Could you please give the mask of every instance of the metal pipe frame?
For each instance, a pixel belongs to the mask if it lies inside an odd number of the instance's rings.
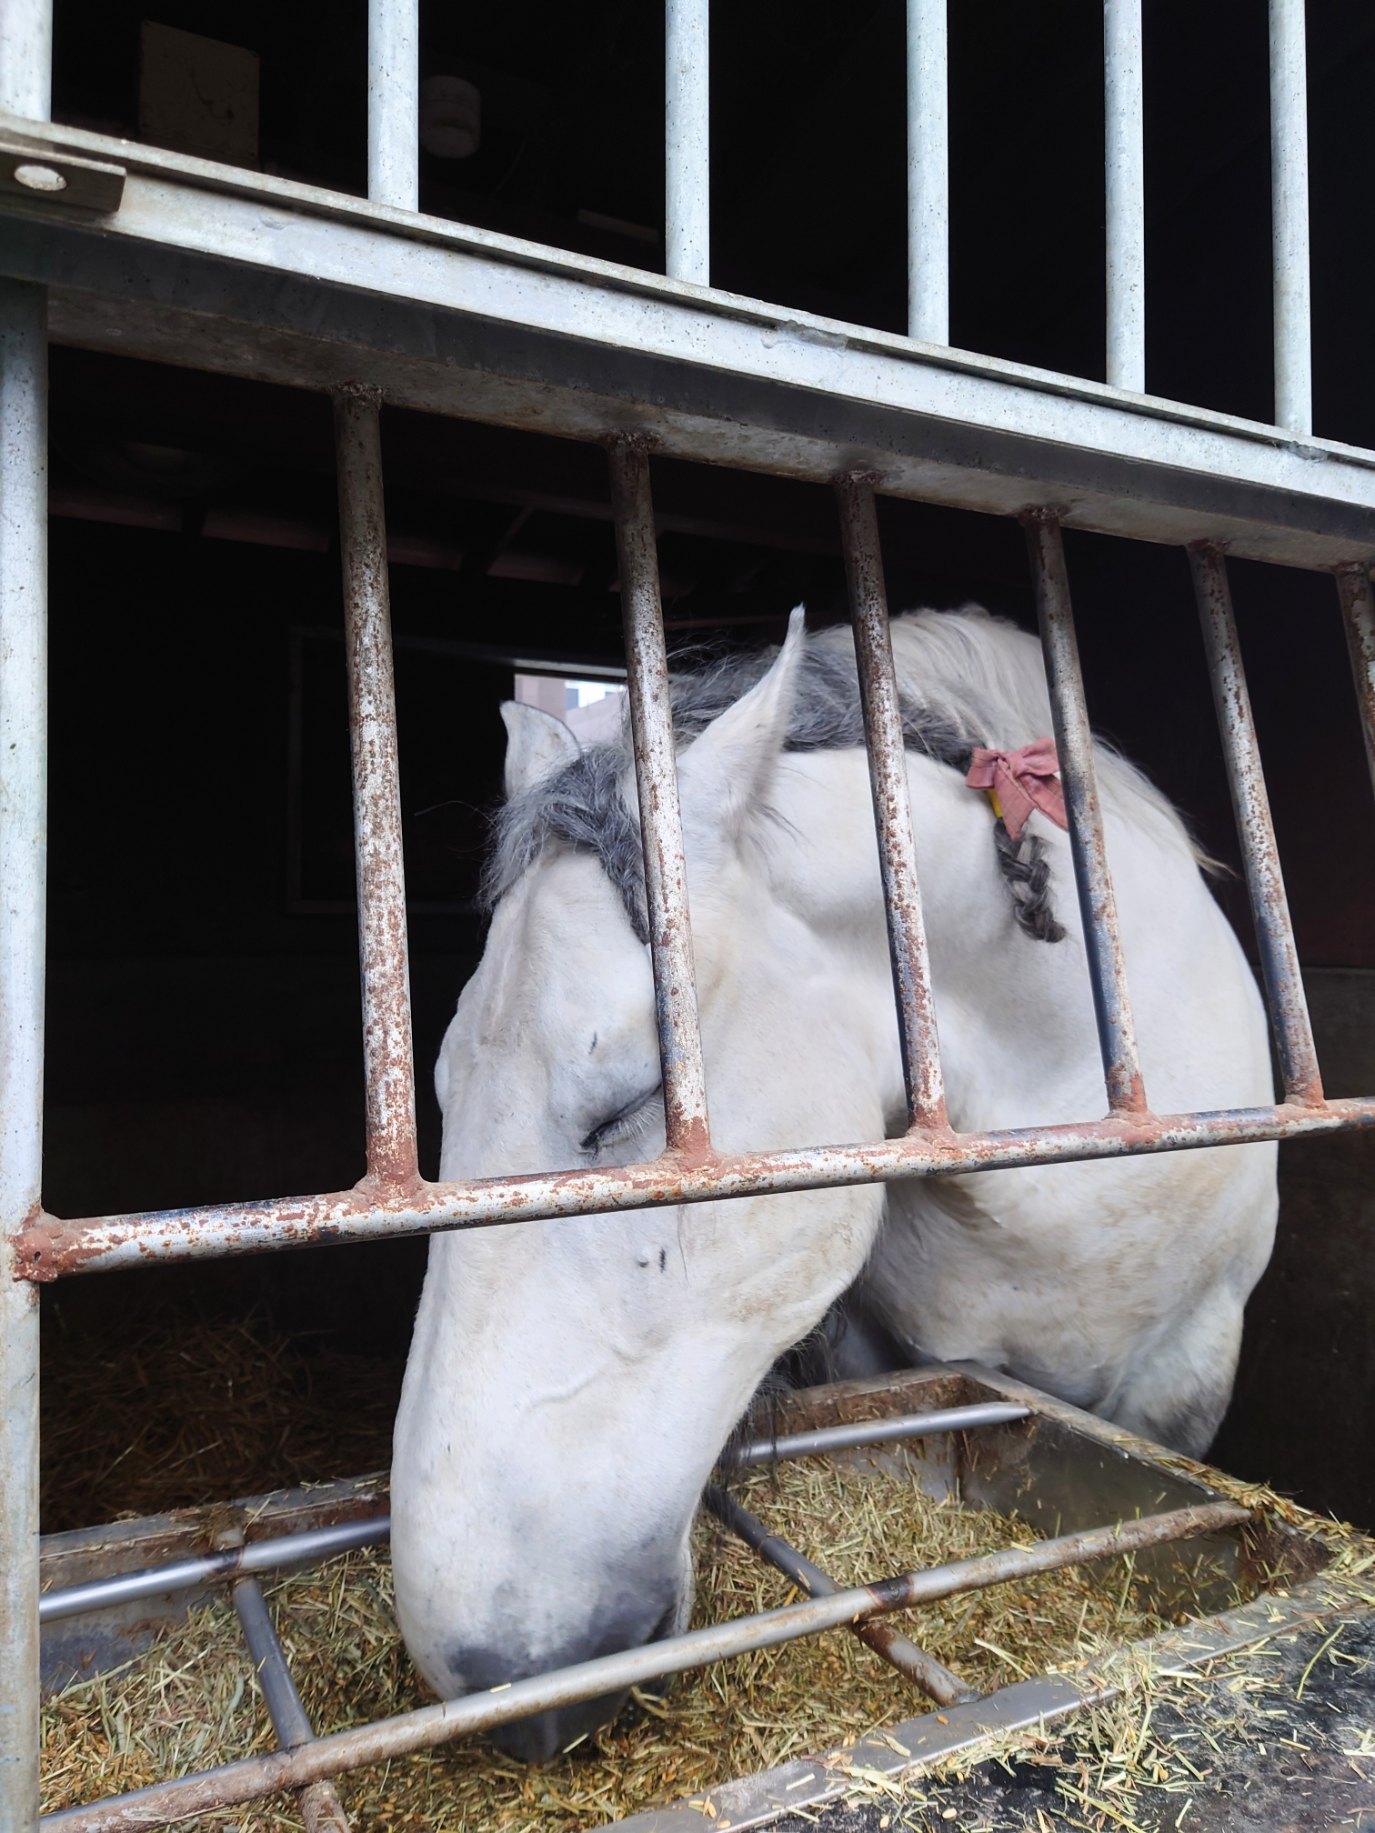
[[[1204,1503],[881,1580],[678,1636],[317,1739],[296,1749],[254,1756],[108,1800],[46,1816],[40,1824],[49,1833],[114,1833],[164,1824],[321,1781],[347,1770],[423,1749],[587,1699],[618,1692],[725,1658],[873,1619],[952,1595],[1241,1525],[1249,1518],[1246,1509],[1221,1501]]]
[[[942,1131],[949,1127],[930,967],[916,863],[902,707],[894,665],[874,492],[870,478],[850,476],[837,479],[842,539],[880,861],[910,1129]]]
[[[627,667],[627,682],[644,853],[646,901],[654,976],[668,1155],[712,1160],[697,1002],[676,757],[647,450],[638,440],[614,441],[609,450],[611,491],[615,520]]]
[[[937,345],[949,345],[949,186],[947,0],[906,0],[907,105],[908,330],[910,338]]]
[[[1339,570],[1337,585],[1360,713],[1367,758],[1373,789],[1375,785],[1375,605],[1369,569],[1363,566]]]
[[[756,1553],[811,1596],[834,1596],[842,1587],[783,1538],[775,1534],[725,1490],[711,1484],[705,1492],[703,1500],[716,1517]],[[876,1621],[852,1625],[855,1635],[938,1704],[948,1706],[977,1696],[956,1674],[887,1623]]]
[[[1189,550],[1216,712],[1245,871],[1271,1025],[1279,1053],[1286,1098],[1290,1104],[1320,1108],[1325,1099],[1265,783],[1223,553],[1215,546],[1203,544]]]
[[[1117,910],[1107,859],[1089,723],[1066,570],[1060,519],[1054,510],[1035,510],[1024,517],[1070,835],[1072,857],[1110,1113],[1144,1115],[1148,1110],[1122,953]]]
[[[710,278],[710,118],[709,95],[709,0],[665,0],[665,240],[666,274],[670,279],[706,287]]]
[[[1312,432],[1311,298],[1305,9],[1304,0],[1269,0],[1274,354],[1274,411],[1276,424],[1300,436]]]
[[[314,1730],[299,1693],[260,1587],[254,1579],[242,1578],[232,1588],[233,1603],[279,1745],[285,1750],[297,1749],[315,1739]],[[350,1826],[332,1782],[319,1780],[300,1790],[299,1803],[308,1833],[350,1833]]]
[[[948,1432],[973,1430],[1018,1422],[1032,1416],[1030,1407],[1004,1402],[980,1402],[963,1406],[819,1428],[750,1441],[729,1450],[720,1462],[723,1469],[733,1469],[852,1449],[883,1445]]]
[[[412,1029],[410,1008],[404,866],[380,432],[380,399],[369,390],[351,390],[335,396],[335,426],[349,696],[356,872],[363,1010],[368,1179],[388,1189],[411,1189],[418,1181]]]
[[[1141,0],[1104,0],[1106,291],[1106,379],[1110,385],[1140,393],[1145,392],[1145,232]]]
[[[417,211],[419,203],[419,59],[419,0],[368,0],[368,198],[374,203],[407,212]]]

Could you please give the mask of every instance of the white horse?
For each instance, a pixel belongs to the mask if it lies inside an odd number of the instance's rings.
[[[392,1539],[399,1619],[414,1661],[445,1698],[676,1632],[691,1610],[689,1528],[710,1468],[770,1366],[851,1287],[913,1361],[975,1359],[1194,1454],[1207,1448],[1231,1393],[1245,1300],[1270,1255],[1276,1210],[1274,1146],[1257,1145],[979,1173],[444,1234],[434,1238],[395,1435]],[[679,770],[712,1135],[724,1151],[872,1140],[905,1126],[904,1092],[851,638],[844,628],[805,639],[797,616],[782,651],[689,676],[678,684]],[[510,704],[504,810],[493,869],[495,906],[484,959],[463,992],[437,1062],[445,1180],[647,1160],[665,1143],[633,773],[625,745],[587,748],[551,716]],[[971,744],[1013,749],[1051,728],[1044,674],[1035,640],[975,611],[903,617],[892,624],[941,1046],[953,1125],[967,1131],[1096,1119],[1106,1106],[1067,837],[1038,814],[1014,848],[985,798],[963,782]],[[1096,765],[1146,1085],[1157,1112],[1267,1104],[1273,1097],[1266,1022],[1251,974],[1177,815],[1136,770],[1100,744]],[[525,1757],[544,1758],[617,1708],[607,1699],[509,1727],[499,1741]]]

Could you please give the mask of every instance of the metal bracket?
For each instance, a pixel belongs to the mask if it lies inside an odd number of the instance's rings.
[[[25,146],[22,142],[5,137],[0,138],[0,193],[43,202],[55,202],[75,209],[110,214],[120,209],[127,172],[123,166],[56,153],[45,147]]]

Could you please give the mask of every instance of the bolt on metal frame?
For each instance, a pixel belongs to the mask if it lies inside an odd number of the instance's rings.
[[[778,421],[735,433],[693,403],[690,386],[655,414],[625,411],[615,427],[618,383],[603,377],[599,425],[549,397],[566,431],[609,438],[669,1143],[656,1164],[616,1171],[426,1184],[418,1175],[387,589],[378,383],[369,329],[354,334],[352,372],[334,376],[366,1041],[367,1174],[354,1191],[166,1213],[61,1221],[40,1209],[45,669],[45,279],[69,312],[68,254],[89,262],[77,288],[122,296],[81,225],[19,205],[8,278],[0,277],[0,1831],[28,1833],[37,1816],[37,1281],[146,1260],[1281,1137],[1375,1124],[1375,1099],[1326,1101],[1319,1079],[1218,542],[1234,537],[1259,555],[1334,565],[1375,779],[1375,617],[1367,535],[1352,533],[1371,504],[1370,455],[1313,445],[1334,460],[1295,523],[1282,497],[1294,467],[1265,431],[1185,409],[1162,412],[1158,423],[1123,417],[1115,392],[1144,386],[1139,0],[1108,0],[1109,390],[954,353],[924,370],[897,341],[856,332],[852,351],[827,357],[825,336],[768,359],[760,375],[833,394],[858,388],[853,354],[892,414],[937,413],[950,428],[1000,420],[999,402],[1020,389],[1036,402],[1043,447],[1091,454],[1072,515],[1083,524],[1190,544],[1270,1009],[1284,1064],[1285,1102],[1238,1112],[1157,1116],[1146,1107],[1116,929],[1054,492],[1028,503],[1015,452],[1000,481],[953,441],[925,471],[839,462],[843,435],[830,445]],[[911,1125],[896,1139],[780,1153],[719,1155],[710,1145],[644,432],[687,454],[836,480],[854,622]],[[916,493],[929,474],[950,501],[1025,515],[1072,834],[1110,1111],[1098,1122],[959,1136],[948,1128],[873,499],[883,486]],[[284,1787],[310,1790],[350,1766],[838,1624],[874,1630],[872,1619],[912,1602],[1236,1523],[1245,1512],[1215,1503],[831,1594],[811,1568],[812,1601],[385,1723],[317,1739],[293,1704],[248,1566],[238,1557],[237,1601],[251,1643],[264,1652],[283,1750],[50,1820],[91,1830],[232,1804]],[[387,233],[398,297],[427,258],[489,264],[498,318],[505,298],[530,333],[563,335],[559,360],[573,364],[579,287],[607,314],[610,341],[657,337],[653,361],[681,365],[672,292],[552,255],[540,270],[500,238],[396,221],[416,206],[417,0],[370,0],[369,207],[329,199],[330,234],[303,257],[315,287],[348,288],[359,270],[349,238]],[[149,286],[168,270],[195,279],[201,254],[252,262],[271,213],[311,206],[309,190],[49,128],[50,0],[9,0],[3,24],[0,109],[60,165],[66,146],[119,155],[137,169],[128,218],[110,223],[150,251]],[[1301,439],[1310,427],[1302,0],[1271,0],[1277,423]],[[911,335],[942,344],[949,337],[944,0],[908,0]],[[669,279],[707,286],[708,161],[705,0],[668,0]],[[1194,469],[1143,507],[1114,500],[1113,466],[1144,466],[1191,448]],[[179,211],[178,186],[216,178],[223,246]],[[1248,475],[1241,520],[1203,481],[1218,451]],[[250,374],[287,364],[297,345],[245,357],[206,343],[205,361]],[[712,295],[722,349],[769,308]],[[521,424],[518,400],[475,391],[468,411]],[[302,1810],[336,1826],[328,1795]],[[249,304],[266,328],[275,294]],[[387,398],[409,399],[404,363]]]

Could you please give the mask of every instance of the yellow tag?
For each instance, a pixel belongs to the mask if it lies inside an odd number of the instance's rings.
[[[985,791],[992,806],[996,817],[1001,819],[1003,815],[1003,811],[1000,804],[996,789],[991,787]]]

